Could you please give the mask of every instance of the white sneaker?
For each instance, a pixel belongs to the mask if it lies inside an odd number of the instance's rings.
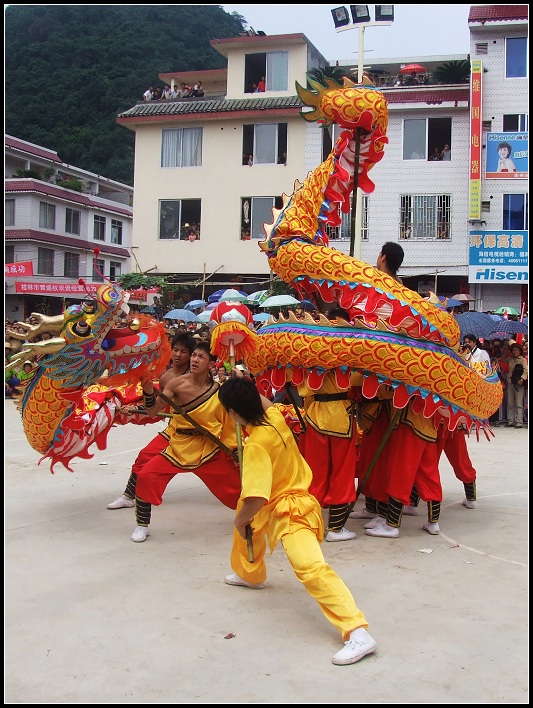
[[[365,529],[372,529],[382,525],[386,524],[386,518],[379,516],[375,516],[371,521],[367,522],[364,526]]]
[[[328,542],[332,542],[343,541],[351,540],[356,538],[356,533],[350,531],[343,527],[339,532],[329,531],[324,539]]]
[[[336,665],[346,665],[355,663],[365,656],[374,652],[378,645],[365,628],[359,628],[351,632],[350,639],[345,642],[345,647],[335,654],[332,659],[332,663]]]
[[[365,533],[370,536],[376,537],[395,538],[399,537],[399,529],[395,527],[390,526],[385,523],[366,530]]]
[[[424,523],[422,528],[432,535],[438,535],[440,532],[439,524],[437,523],[433,523],[427,522],[425,523]]]
[[[407,505],[409,506],[404,506],[403,510],[403,514],[406,515],[410,515],[417,516],[419,515],[419,511],[418,507],[414,506],[411,506]]]
[[[474,500],[469,500],[466,498],[462,500],[462,505],[469,509],[473,509],[476,508],[476,501]]]
[[[267,586],[264,582],[255,584],[247,581],[239,576],[235,572],[225,577],[224,582],[229,585],[234,585],[246,587],[252,589],[262,589]]]
[[[113,510],[123,508],[131,508],[135,506],[135,500],[128,497],[124,495],[122,495],[112,502],[107,505],[107,509]]]
[[[365,507],[359,510],[353,511],[349,514],[350,519],[351,518],[360,519],[371,519],[375,517],[375,513],[369,512]]]
[[[131,536],[131,540],[137,543],[144,542],[150,534],[149,527],[141,526],[137,526]]]

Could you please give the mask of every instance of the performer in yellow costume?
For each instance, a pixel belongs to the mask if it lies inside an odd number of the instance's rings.
[[[253,382],[246,378],[235,378],[225,382],[219,392],[220,401],[233,419],[245,427],[247,435],[243,450],[242,489],[236,514],[231,563],[234,572],[225,578],[225,583],[255,589],[265,588],[266,568],[264,560],[267,534],[271,554],[279,540],[298,579],[317,602],[328,621],[339,630],[345,642],[345,647],[335,654],[332,660],[334,664],[344,665],[353,663],[376,650],[376,642],[367,631],[368,624],[343,581],[325,561],[320,546],[324,533],[321,509],[317,500],[308,492],[312,477],[311,469],[300,453],[295,439],[282,414],[270,401],[259,394]],[[249,561],[247,553],[246,527],[249,523],[253,525],[254,562]]]

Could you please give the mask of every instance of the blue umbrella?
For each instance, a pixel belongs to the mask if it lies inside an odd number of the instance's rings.
[[[300,300],[300,304],[303,310],[308,311],[312,311],[316,309],[316,305],[312,302],[308,300],[304,299],[305,300]]]
[[[500,336],[505,336],[528,332],[528,327],[524,322],[502,319],[498,322],[493,322],[493,329],[491,333],[491,337]]]
[[[199,309],[206,305],[206,301],[199,299],[198,300],[194,300],[187,303],[184,307],[184,309],[191,310]]]
[[[458,325],[459,323],[461,338],[468,334],[473,334],[478,338],[489,339],[495,323],[494,320],[488,314],[475,311],[471,311],[460,314],[456,318]]]
[[[270,320],[272,316],[270,314],[266,313],[262,312],[264,313],[260,313],[253,315],[253,320],[257,322],[264,322]]]
[[[185,322],[186,323],[195,322],[199,322],[201,321],[196,314],[188,310],[184,309],[174,309],[164,315],[164,319],[171,319]]]

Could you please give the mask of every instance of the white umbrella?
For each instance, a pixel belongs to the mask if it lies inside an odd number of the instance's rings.
[[[248,297],[245,302],[246,304],[255,305],[260,305],[268,297],[269,289],[265,290],[262,290],[251,293]]]
[[[268,298],[262,303],[258,306],[262,308],[275,307],[279,307],[291,305],[296,305],[301,304],[299,300],[289,295],[277,295]]]
[[[209,322],[211,318],[212,310],[205,310],[203,311],[197,315],[199,320],[203,323],[205,323]]]
[[[219,302],[244,302],[248,299],[248,294],[242,292],[235,289],[226,289],[219,298]]]

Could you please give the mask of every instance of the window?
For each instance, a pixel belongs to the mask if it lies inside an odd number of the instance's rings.
[[[351,211],[347,213],[341,213],[339,205],[339,217],[341,220],[340,226],[326,226],[325,230],[330,240],[351,240]],[[361,235],[361,241],[368,241],[368,195],[362,194],[362,212]]]
[[[451,146],[451,118],[430,118],[426,119],[405,119],[403,122],[403,160],[428,160],[435,151],[436,146],[441,152],[447,144]]]
[[[96,240],[103,241],[105,240],[106,222],[106,218],[101,216],[95,215],[94,218],[94,227],[93,238]]]
[[[93,282],[104,282],[105,266],[105,261],[102,259],[98,259],[94,258],[93,261],[93,271],[92,276]]]
[[[253,164],[285,164],[287,148],[287,123],[272,124],[255,124],[243,126],[243,154],[252,154],[253,158]]]
[[[123,222],[115,219],[111,219],[111,243],[114,244],[122,245],[122,238]]]
[[[69,208],[66,208],[66,213],[65,228],[65,232],[80,235],[80,211]]]
[[[528,230],[528,198],[526,194],[503,194],[503,213],[502,228],[506,230]]]
[[[15,199],[5,199],[5,225],[6,227],[15,225]]]
[[[528,116],[525,114],[512,114],[508,115],[503,115],[503,132],[528,132]]]
[[[519,37],[515,38],[506,38],[505,57],[506,62],[505,73],[506,78],[523,78],[527,77],[527,37]]]
[[[38,275],[54,276],[54,250],[45,248],[38,247]]]
[[[5,264],[12,263],[16,262],[15,261],[15,250],[14,245],[10,244],[9,245],[5,245]]]
[[[110,261],[110,280],[112,281],[116,281],[121,275],[121,263],[119,262],[114,261]]]
[[[259,239],[264,241],[265,235],[263,223],[272,223],[273,219],[272,208],[282,209],[282,196],[278,197],[245,197],[241,199],[241,240]]]
[[[79,270],[80,258],[79,254],[70,252],[65,252],[64,257],[64,277],[73,278],[79,278]]]
[[[186,200],[161,200],[159,211],[160,215],[159,224],[159,238],[163,240],[175,239],[186,240],[198,240],[200,236],[201,212],[201,199],[188,199]]]
[[[44,202],[40,202],[39,217],[39,227],[54,230],[55,228],[55,213],[56,209],[55,205]]]
[[[202,162],[202,152],[203,132],[203,128],[184,128],[182,129],[172,129],[162,130],[161,157],[161,167],[178,167],[201,166]]]
[[[431,240],[438,239],[447,240],[451,238],[451,195],[400,195],[400,240],[413,239]]]
[[[257,85],[262,78],[265,77],[266,91],[288,91],[288,64],[289,54],[286,50],[278,52],[260,53],[251,53],[245,55],[245,64],[244,91],[249,92],[252,84]]]

